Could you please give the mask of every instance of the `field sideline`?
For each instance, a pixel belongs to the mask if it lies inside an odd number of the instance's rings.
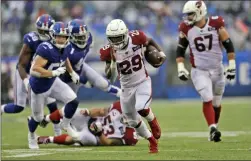
[[[147,141],[141,139],[137,145],[132,147],[76,147],[52,145],[41,145],[39,150],[29,150],[27,143],[27,131],[28,131],[26,118],[31,113],[28,107],[23,113],[12,115],[2,114],[2,135],[1,158],[4,160],[30,160],[34,159],[49,160],[104,160],[110,159],[115,160],[119,159],[130,160],[144,159],[142,160],[172,159],[179,160],[188,159],[192,160],[196,159],[201,160],[203,159],[210,160],[222,159],[227,160],[251,160],[251,98],[225,98],[222,107],[223,107],[220,125],[220,129],[222,132],[222,143],[207,142],[208,130],[202,112],[201,104],[199,100],[179,100],[175,101],[157,100],[153,100],[151,107],[158,118],[162,129],[162,136],[159,142],[159,154],[148,154]],[[112,101],[107,102],[82,102],[80,107],[103,107],[108,106]],[[51,124],[47,129],[38,128],[38,135],[53,135]]]

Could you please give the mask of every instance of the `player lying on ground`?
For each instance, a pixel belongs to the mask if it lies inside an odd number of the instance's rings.
[[[23,110],[26,106],[26,102],[28,94],[29,76],[29,72],[31,65],[32,59],[35,53],[37,48],[42,42],[49,41],[50,39],[49,33],[49,29],[51,25],[55,23],[55,21],[51,16],[47,14],[44,14],[37,18],[35,25],[36,25],[36,27],[37,31],[30,32],[24,35],[23,40],[23,44],[19,57],[15,72],[14,89],[15,94],[14,103],[10,103],[2,105],[1,108],[1,114],[4,113],[19,113],[23,111]],[[52,98],[47,98],[46,101],[47,106],[50,112],[57,110],[57,107],[56,100]],[[54,127],[55,135],[60,135],[61,131],[59,127],[57,122],[55,122]]]
[[[76,143],[79,143],[84,146],[91,145],[135,145],[137,142],[137,136],[134,128],[128,127],[123,121],[123,115],[121,109],[120,102],[116,101],[108,108],[94,108],[89,110],[87,109],[82,109],[78,108],[71,121],[71,126],[74,130],[78,131],[78,138],[74,138],[70,136],[70,132],[62,135],[53,137],[54,136],[42,136],[38,137],[38,144],[46,144],[51,143],[69,145]],[[62,108],[45,117],[47,122],[55,121],[59,121],[64,115],[64,109]],[[46,126],[46,124],[43,125]]]
[[[98,88],[106,92],[117,96],[118,97],[120,96],[121,90],[117,87],[110,84],[108,80],[107,80],[88,65],[85,61],[94,43],[92,35],[88,30],[87,27],[82,20],[76,19],[74,19],[69,22],[67,26],[69,28],[70,34],[70,52],[69,57],[68,57],[70,61],[74,71],[79,75],[80,75],[80,83],[82,84],[76,84],[72,82],[71,77],[68,72],[60,76],[61,80],[68,84],[73,90],[77,93],[81,85],[83,85],[87,88],[89,84],[89,87],[93,86]]]
[[[236,68],[235,61],[234,47],[227,31],[224,26],[224,19],[220,16],[214,16],[206,18],[207,10],[205,3],[202,1],[189,1],[184,5],[183,12],[186,15],[185,20],[180,24],[179,29],[180,32],[179,37],[179,43],[177,49],[177,56],[176,60],[178,68],[178,75],[180,79],[185,81],[189,79],[189,73],[184,66],[184,58],[186,49],[189,45],[190,51],[190,60],[192,65],[191,74],[191,78],[195,88],[201,96],[203,103],[203,113],[209,127],[210,133],[209,140],[217,142],[221,141],[221,132],[216,128],[219,121],[221,109],[221,102],[225,87],[225,74],[222,62],[223,55],[222,54],[222,44],[225,48],[228,55],[229,65],[226,71],[226,78],[230,80],[235,78],[235,72]]]
[[[67,130],[70,126],[70,121],[76,110],[79,104],[76,93],[65,83],[57,77],[66,72],[66,70],[69,72],[74,83],[79,83],[79,76],[72,68],[68,56],[70,48],[67,46],[70,34],[69,33],[68,28],[64,28],[67,26],[62,22],[56,22],[51,26],[50,31],[51,41],[41,43],[38,47],[30,70],[31,75],[29,80],[30,86],[30,98],[32,113],[32,117],[29,117],[28,120],[29,133],[28,134],[29,148],[34,149],[39,149],[35,132],[37,128],[38,124],[42,124],[44,117],[44,111],[43,111],[45,100],[46,98],[51,97],[64,103],[65,104],[63,122],[62,120],[61,127],[62,129]]]
[[[135,30],[129,32],[127,27],[123,21],[119,19],[113,19],[107,26],[106,30],[106,34],[109,44],[100,49],[100,56],[101,60],[106,62],[107,65],[106,70],[107,76],[109,76],[111,80],[115,80],[117,77],[117,70],[119,75],[122,92],[120,97],[121,107],[123,113],[126,117],[130,126],[135,128],[135,129],[140,136],[147,139],[150,144],[150,153],[158,153],[158,148],[157,139],[159,139],[161,135],[161,130],[159,126],[158,122],[152,111],[150,107],[151,100],[152,98],[151,94],[152,90],[151,85],[151,79],[146,70],[143,59],[144,57],[143,47],[148,47],[146,46],[152,45],[158,50],[158,54],[155,59],[156,59],[158,63],[152,64],[154,67],[158,67],[162,65],[166,57],[158,45],[151,38],[147,38],[145,34],[141,31]],[[141,116],[145,118],[148,122],[151,128],[152,134],[148,129],[146,125],[142,120]]]

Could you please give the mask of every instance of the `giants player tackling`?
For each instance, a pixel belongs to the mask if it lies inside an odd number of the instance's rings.
[[[107,71],[111,71],[111,77],[116,77],[116,67],[119,74],[121,87],[122,91],[120,99],[121,107],[123,113],[126,117],[130,126],[135,128],[135,129],[139,135],[149,140],[150,146],[150,153],[158,153],[158,145],[156,139],[160,139],[161,131],[158,122],[152,111],[150,107],[151,99],[151,79],[148,75],[144,65],[143,56],[143,47],[149,45],[153,45],[162,54],[163,60],[159,65],[160,66],[164,62],[165,58],[165,54],[161,50],[159,46],[151,39],[146,37],[146,35],[141,31],[136,30],[128,32],[128,28],[122,20],[118,19],[113,19],[108,25],[106,29],[106,34],[109,44],[106,46],[100,49],[100,57],[102,61],[106,61],[107,65]],[[141,116],[145,118],[148,122],[152,130],[152,134],[148,129],[143,120],[142,122]]]
[[[234,48],[232,42],[224,26],[224,19],[220,16],[213,16],[206,19],[207,9],[205,3],[202,1],[189,1],[184,5],[183,12],[186,15],[185,20],[180,24],[179,29],[180,32],[179,37],[179,44],[177,48],[177,56],[176,60],[178,68],[178,75],[181,80],[186,81],[189,77],[189,73],[184,66],[184,57],[186,48],[189,46],[190,50],[190,60],[192,65],[191,74],[191,78],[195,88],[201,96],[203,103],[203,112],[208,125],[209,126],[210,134],[209,140],[212,141],[217,142],[221,141],[221,132],[217,128],[221,110],[221,102],[225,86],[225,81],[224,70],[222,62],[222,45],[224,46],[228,54],[229,65],[226,71],[226,78],[230,80],[235,78],[235,68],[236,70]]]
[[[52,143],[59,144],[70,145],[74,143],[79,143],[84,146],[95,145],[104,145],[108,146],[115,145],[134,145],[138,142],[136,133],[134,129],[127,126],[123,122],[123,117],[121,109],[120,102],[116,101],[108,108],[93,108],[89,110],[87,109],[79,109],[78,108],[71,121],[71,126],[78,132],[78,137],[76,138],[71,137],[70,131],[66,134],[61,135],[53,137],[54,136],[42,136],[38,137],[38,144],[43,144]],[[46,116],[46,122],[56,121],[60,120],[64,114],[64,109],[60,109]]]

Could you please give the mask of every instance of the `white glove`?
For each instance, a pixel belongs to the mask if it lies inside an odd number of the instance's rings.
[[[65,73],[66,71],[66,67],[61,67],[57,68],[57,69],[52,71],[52,76],[55,77],[60,76],[60,75]]]
[[[230,80],[235,78],[236,72],[236,65],[235,60],[229,60],[229,65],[226,71],[226,78]]]
[[[178,76],[181,80],[185,81],[188,80],[189,76],[189,74],[188,70],[184,67],[184,63],[181,62],[177,64],[178,68]]]
[[[80,76],[74,71],[71,73],[70,74],[72,80],[75,84],[79,84],[80,80]]]
[[[25,86],[26,91],[28,92],[29,84],[29,78],[25,78],[23,81],[23,82]]]

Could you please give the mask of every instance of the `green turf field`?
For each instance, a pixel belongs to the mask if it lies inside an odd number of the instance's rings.
[[[251,99],[232,99],[225,99],[223,105],[223,109],[220,126],[223,135],[222,139],[223,141],[219,143],[209,142],[207,141],[208,131],[202,112],[201,103],[198,101],[183,101],[171,102],[154,100],[152,103],[152,107],[159,120],[162,130],[162,136],[159,142],[159,154],[148,154],[148,142],[145,140],[140,140],[136,146],[130,147],[76,147],[52,145],[41,145],[39,150],[29,150],[27,142],[27,131],[28,131],[26,118],[30,113],[30,109],[26,109],[23,113],[12,115],[2,114],[2,159],[9,160],[17,159],[28,160],[34,159],[53,160],[107,160],[105,159],[121,160],[154,159],[152,160],[161,159],[174,159],[176,160],[181,159],[194,160],[192,159],[236,160],[247,159],[251,160]],[[38,128],[37,134],[42,135],[53,135],[52,126],[48,126],[46,129]],[[82,104],[81,107],[102,107],[105,105],[109,105],[109,102],[101,102],[99,103]]]

